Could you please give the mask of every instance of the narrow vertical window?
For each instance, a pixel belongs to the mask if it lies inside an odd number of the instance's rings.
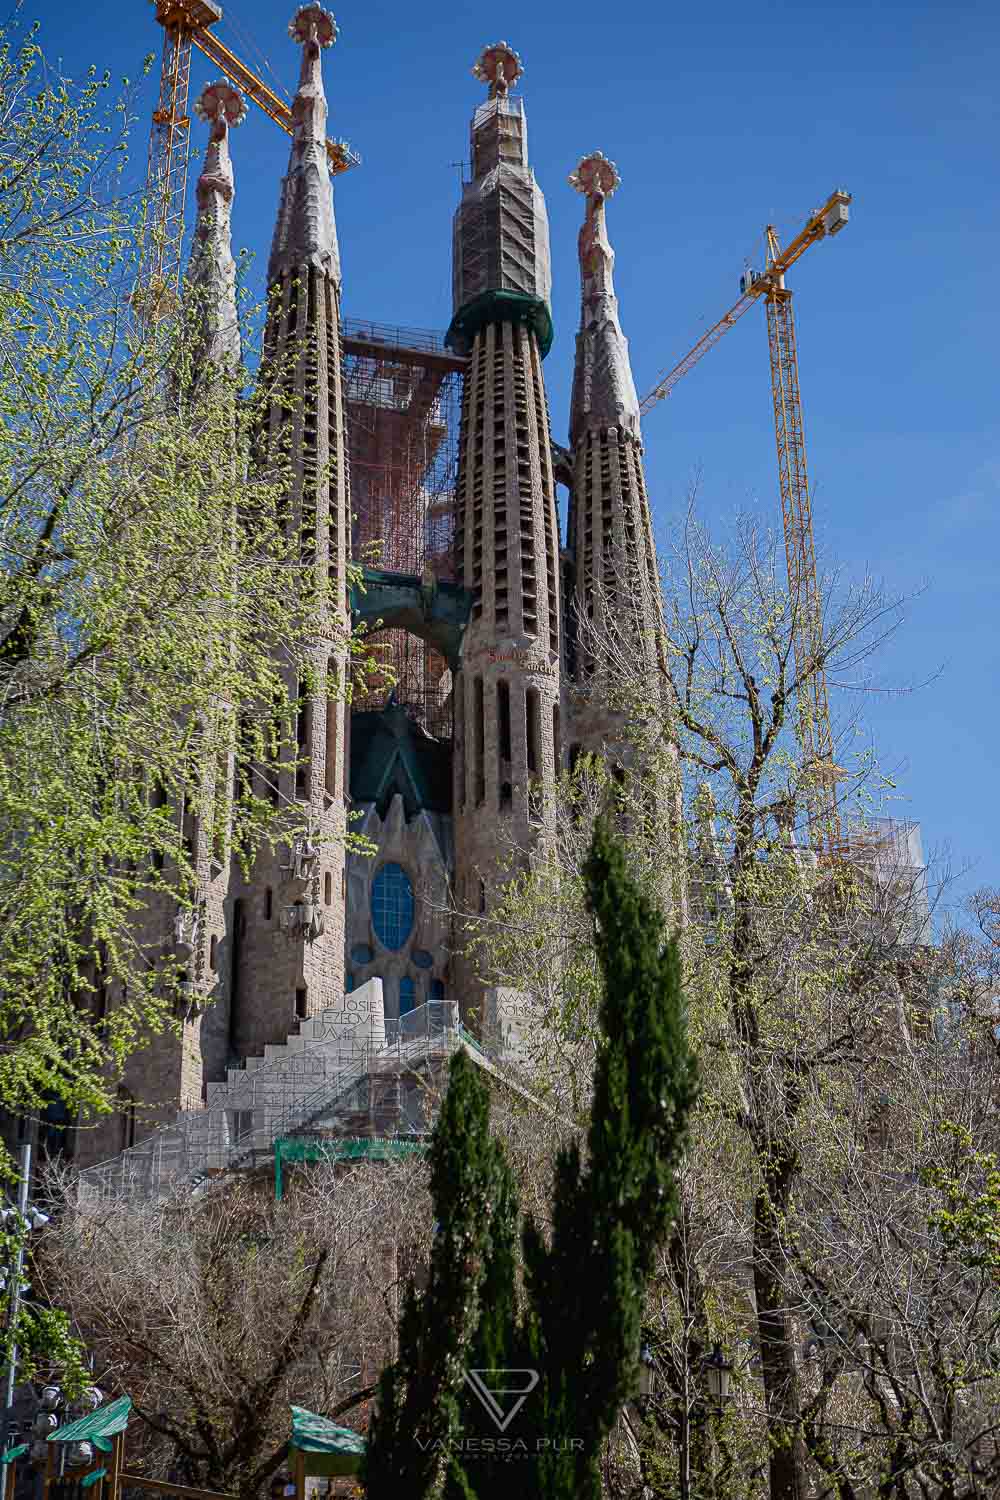
[[[211,969],[215,971],[217,967],[217,936],[213,934],[210,940],[209,963]]]
[[[527,765],[529,773],[538,774],[540,761],[540,701],[538,691],[533,688],[528,688],[526,696]]]
[[[464,682],[460,682],[454,697],[454,754],[457,784],[457,806],[459,811],[464,809],[466,802],[465,730],[465,705]]]
[[[301,697],[302,685],[299,685],[299,699],[296,716],[296,795],[302,797],[308,796],[309,784],[309,744],[311,732],[311,705]]]
[[[484,711],[484,686],[482,677],[476,677],[474,688],[474,726],[475,748],[475,802],[480,805],[485,799],[485,734]]]
[[[553,748],[555,772],[558,777],[561,769],[561,720],[559,703],[555,703],[552,710],[553,732]]]
[[[498,768],[499,800],[501,808],[510,804],[512,800],[512,789],[510,777],[511,745],[511,728],[510,687],[506,681],[499,681],[497,685],[498,755]]]
[[[229,1024],[229,1044],[232,1051],[236,1052],[238,1036],[245,962],[245,942],[247,926],[244,901],[238,897],[233,906],[231,958],[230,963]]]
[[[307,991],[305,987],[297,987],[295,993],[295,1014],[297,1019],[302,1020],[307,1017]]]
[[[329,906],[332,900],[332,876],[331,872],[327,871],[324,877],[324,903]]]
[[[118,1095],[121,1120],[121,1149],[125,1150],[134,1146],[136,1133],[136,1100],[130,1091],[122,1087]]]
[[[338,777],[339,773],[338,760],[338,724],[339,718],[338,709],[336,669],[336,662],[332,657],[328,663],[327,677],[325,783],[327,794],[335,798],[339,792]]]
[[[510,761],[511,757],[511,728],[510,705],[510,690],[507,681],[499,681],[497,687],[498,737],[499,755],[501,762]]]
[[[272,909],[273,895],[271,887],[265,888],[265,899],[264,903],[265,909],[264,914],[266,920],[270,921],[272,916]]]

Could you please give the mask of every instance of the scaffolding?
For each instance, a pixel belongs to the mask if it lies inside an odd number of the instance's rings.
[[[455,499],[464,359],[446,350],[440,337],[426,331],[345,319],[343,325],[344,380],[351,470],[352,556],[361,564],[410,578],[455,581]],[[451,672],[440,654],[405,630],[391,629],[372,635],[387,669],[384,675],[369,680],[352,701],[355,711],[381,708],[392,690],[397,701],[435,737],[451,736]]]
[[[276,1141],[294,1138],[365,1139],[418,1139],[430,1130],[428,1081],[444,1077],[450,1055],[463,1046],[481,1066],[493,1067],[493,1059],[461,1024],[457,1002],[434,1000],[386,1024],[381,1016],[344,1034],[344,1009],[335,1007],[309,1019],[287,1043],[267,1048],[265,1058],[250,1058],[242,1069],[231,1069],[226,1085],[212,1085],[205,1108],[178,1110],[176,1118],[115,1157],[82,1170],[79,1177],[79,1202],[93,1205],[117,1196],[148,1197],[195,1191],[220,1173],[250,1169],[273,1159]]]

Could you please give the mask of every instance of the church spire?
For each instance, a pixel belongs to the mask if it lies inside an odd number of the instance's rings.
[[[287,173],[283,181],[267,276],[272,285],[290,271],[309,266],[326,273],[340,289],[340,261],[325,138],[327,111],[320,58],[321,50],[332,45],[338,34],[333,15],[314,2],[300,7],[289,26],[289,35],[303,47],[299,84],[292,106],[294,132]]]
[[[621,328],[613,281],[614,253],[608,238],[605,215],[605,201],[621,183],[617,168],[598,150],[582,158],[568,183],[586,197],[586,215],[578,240],[582,297],[581,322],[577,343],[570,421],[570,440],[573,445],[584,430],[592,426],[617,427],[638,438],[640,429],[639,406],[628,354],[628,344]]]
[[[188,281],[204,297],[205,345],[203,358],[217,364],[238,364],[241,352],[236,299],[236,268],[231,246],[231,210],[234,193],[234,176],[229,151],[229,129],[242,123],[247,111],[243,98],[226,79],[207,85],[193,105],[196,116],[211,127],[203,168],[197,183],[197,220],[188,269]]]
[[[488,99],[474,111],[470,135],[471,180],[463,185],[462,199],[453,221],[453,320],[445,339],[449,347],[468,354],[478,329],[493,318],[529,323],[535,333],[542,358],[548,353],[552,337],[549,231],[545,200],[529,165],[526,118],[522,100],[511,93],[524,72],[520,57],[505,40],[484,47],[471,72],[488,87]]]

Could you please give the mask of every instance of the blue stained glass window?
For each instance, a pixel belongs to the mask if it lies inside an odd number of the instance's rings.
[[[345,993],[350,993],[353,991],[355,982],[355,977],[353,973],[348,970],[345,975]]]
[[[371,901],[374,930],[379,940],[387,949],[398,950],[405,944],[413,927],[414,911],[414,898],[412,884],[404,869],[397,863],[386,863],[377,873],[372,885]]]
[[[430,982],[429,993],[429,999],[432,1001],[443,1001],[445,998],[445,987],[443,982],[439,979],[434,979]]]
[[[414,978],[405,975],[400,981],[399,998],[399,1011],[400,1017],[415,1008],[416,999]]]

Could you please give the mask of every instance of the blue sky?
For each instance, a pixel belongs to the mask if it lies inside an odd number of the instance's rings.
[[[338,182],[336,197],[347,314],[444,330],[450,317],[450,225],[471,112],[484,93],[468,71],[482,45],[503,36],[522,54],[531,161],[547,197],[552,233],[556,341],[545,366],[556,438],[564,438],[578,309],[576,246],[582,202],[565,181],[580,155],[597,147],[618,162],[624,185],[608,207],[622,315],[641,392],[735,300],[745,257],[760,265],[763,225],[770,220],[787,239],[836,185],[853,193],[852,222],[840,237],[814,247],[793,272],[806,433],[820,555],[858,578],[870,569],[893,592],[921,591],[877,672],[899,688],[939,674],[925,689],[869,700],[864,713],[884,766],[897,772],[901,798],[889,811],[921,821],[926,850],[949,845],[954,866],[973,865],[962,885],[1000,881],[995,782],[998,705],[997,559],[1000,554],[1000,425],[996,396],[1000,27],[995,6],[978,0],[934,4],[806,3],[611,6],[590,0],[415,6],[395,1],[335,8],[341,40],[325,58],[331,134],[347,136],[365,164]],[[702,514],[719,526],[743,508],[776,525],[779,513],[763,309],[754,309],[645,422],[650,489],[658,525],[682,511],[691,476],[700,469]],[[95,0],[85,7],[51,1],[41,12],[46,49],[74,73],[92,61],[133,76],[162,38],[150,5]],[[257,111],[235,136],[235,239],[265,260],[288,141]],[[219,34],[248,59],[248,36],[291,89],[299,55],[285,32],[293,5],[236,0]],[[146,114],[136,132],[135,171],[144,170]],[[192,93],[215,73],[195,54]]]

